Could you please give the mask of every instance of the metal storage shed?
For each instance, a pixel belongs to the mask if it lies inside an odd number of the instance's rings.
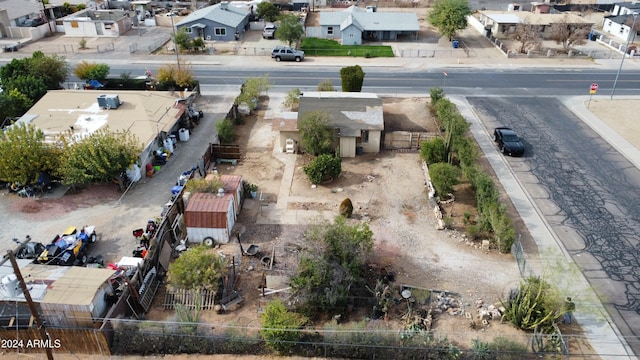
[[[185,210],[185,220],[189,242],[202,242],[207,245],[211,246],[215,243],[220,243],[225,244],[229,242],[229,237],[235,223],[234,198],[233,194],[226,194],[221,195],[208,193],[195,193],[191,195]]]

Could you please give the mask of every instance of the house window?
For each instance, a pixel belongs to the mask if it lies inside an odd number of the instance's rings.
[[[71,21],[70,23],[72,28],[78,28],[79,26],[78,27],[78,22],[76,21]]]
[[[226,36],[226,28],[215,28],[214,30],[214,34],[217,36]]]
[[[367,130],[362,130],[361,133],[361,142],[364,143],[368,143],[369,141],[369,131]]]
[[[112,24],[108,23],[105,23],[104,26],[105,29],[112,29]]]
[[[190,27],[186,27],[185,29],[187,34],[191,34],[193,29]]]
[[[331,26],[327,28],[327,35],[333,35],[333,26],[332,28]]]
[[[353,38],[354,36],[353,32],[352,34],[351,32],[349,35],[350,38]]]

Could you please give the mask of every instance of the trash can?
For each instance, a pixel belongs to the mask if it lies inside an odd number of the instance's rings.
[[[363,155],[364,151],[363,147],[361,146],[357,146],[356,149],[356,155]]]
[[[598,40],[597,39],[597,34],[592,32],[590,32],[589,35],[589,40],[594,41]]]
[[[185,128],[181,128],[179,131],[179,137],[180,141],[185,142],[189,140],[189,130]]]
[[[457,40],[453,40],[452,43],[452,47],[455,49],[459,47],[459,41]]]

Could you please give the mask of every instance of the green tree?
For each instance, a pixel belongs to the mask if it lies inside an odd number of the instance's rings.
[[[6,117],[13,118],[17,118],[21,116],[27,112],[29,108],[33,105],[33,100],[26,95],[22,93],[17,89],[13,89],[9,90],[6,90],[0,93],[0,119],[4,120]]]
[[[340,157],[327,154],[322,154],[309,162],[303,169],[304,172],[308,177],[312,184],[318,184],[324,181],[337,178],[341,172],[341,161]]]
[[[256,13],[258,17],[264,19],[269,22],[274,22],[278,18],[280,14],[280,10],[272,3],[268,1],[262,1],[257,6]]]
[[[69,74],[69,65],[65,58],[57,55],[53,55],[47,56],[40,51],[35,51],[32,55],[29,72],[31,75],[39,77],[44,82],[47,89],[52,90],[60,89],[61,85],[65,82]]]
[[[210,248],[204,245],[201,245],[189,248],[189,251],[184,252],[170,265],[167,275],[168,282],[172,287],[187,289],[198,289],[217,290],[221,278],[225,273],[227,265],[227,261]]]
[[[442,36],[447,36],[450,41],[451,41],[458,31],[467,28],[467,16],[473,14],[467,0],[437,0],[433,6],[427,17],[428,21],[435,27]]]
[[[329,315],[343,312],[347,305],[355,284],[362,279],[366,257],[373,249],[373,233],[366,223],[349,225],[344,217],[338,215],[333,223],[323,222],[311,225],[305,233],[305,238],[309,246],[302,256],[296,273],[291,280],[291,285],[295,295],[302,300],[299,310],[305,315],[313,318],[319,314],[325,314]]]
[[[446,162],[447,158],[447,153],[445,143],[443,138],[438,137],[433,139],[424,141],[421,143],[420,152],[421,158],[428,164],[432,164],[437,163]]]
[[[186,28],[181,28],[176,32],[175,37],[175,41],[181,50],[187,50],[192,48],[193,44],[192,40],[186,30]]]
[[[44,133],[40,130],[31,125],[18,124],[10,127],[0,132],[0,170],[0,180],[8,182],[15,182],[23,185],[35,183],[40,173],[45,172],[50,172],[56,167],[58,158],[57,153],[44,142],[45,138]]]
[[[324,80],[320,82],[317,87],[317,91],[324,91],[331,92],[335,91],[335,89],[331,81],[332,80]]]
[[[365,75],[362,69],[358,64],[354,66],[348,66],[341,69],[340,73],[342,85],[342,92],[361,92]]]
[[[203,49],[207,46],[206,45],[202,37],[197,37],[192,40],[192,44],[193,48],[197,50],[199,49]]]
[[[235,139],[235,132],[233,124],[231,120],[225,118],[224,120],[216,122],[216,128],[218,135],[219,141],[223,144],[232,144]]]
[[[446,163],[434,163],[429,168],[429,174],[433,185],[435,189],[437,194],[441,196],[447,195],[453,191],[453,186],[458,184],[459,178],[461,174],[460,169],[450,164]]]
[[[279,299],[275,299],[268,304],[261,316],[262,325],[261,334],[266,341],[267,346],[278,353],[284,354],[294,347],[301,337],[300,330],[307,320],[302,315],[288,311]]]
[[[105,80],[109,74],[110,68],[107,64],[90,63],[85,60],[84,59],[81,63],[77,64],[73,71],[75,75],[79,78],[83,80],[97,80],[101,82]]]
[[[304,33],[304,29],[300,19],[297,15],[293,14],[282,14],[279,18],[279,25],[275,33],[275,38],[288,43],[290,48],[294,42],[298,42],[303,37]]]
[[[298,122],[298,130],[299,130],[303,147],[306,152],[315,155],[333,153],[334,143],[334,132],[328,122],[329,113],[318,111],[304,113]]]
[[[83,138],[78,137],[69,132],[61,136],[61,143],[64,152],[58,170],[64,184],[71,185],[88,184],[100,182],[108,182],[127,169],[130,165],[136,161],[141,150],[139,143],[135,136],[125,131],[111,131],[107,126]]]
[[[245,81],[241,87],[241,91],[235,101],[237,105],[245,104],[249,105],[251,110],[252,110],[251,104],[259,99],[262,94],[267,92],[271,88],[272,84],[267,73],[265,75],[258,77],[250,78]]]

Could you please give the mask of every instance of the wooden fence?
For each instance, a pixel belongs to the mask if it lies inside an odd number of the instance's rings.
[[[241,159],[241,153],[239,145],[224,145],[210,144],[211,150],[211,161],[219,159],[237,159],[235,160]]]
[[[209,310],[214,309],[215,303],[214,299],[215,299],[216,292],[205,290],[175,289],[171,289],[167,288],[165,295],[164,304],[165,309],[175,309],[176,304],[180,304],[189,309],[193,309],[197,307],[203,310]]]

